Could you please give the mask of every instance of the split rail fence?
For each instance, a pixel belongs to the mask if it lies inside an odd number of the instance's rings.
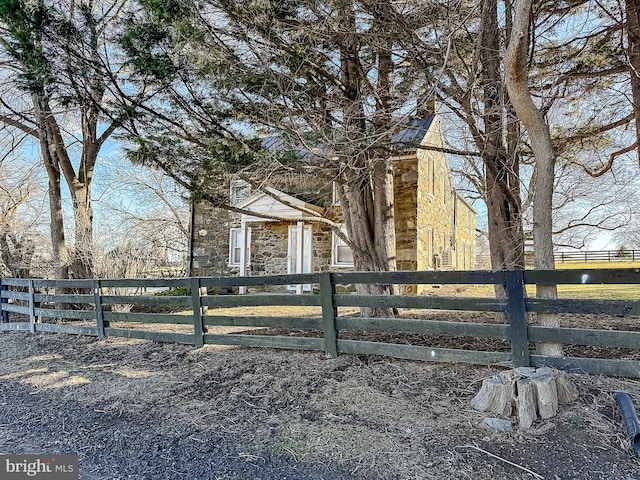
[[[640,331],[632,331],[586,328],[552,328],[527,324],[528,313],[604,314],[616,317],[640,316],[640,301],[631,300],[571,299],[548,299],[526,298],[526,284],[640,284],[640,269],[600,269],[594,270],[532,271],[381,272],[343,273],[326,272],[309,274],[251,277],[140,279],[60,280],[1,278],[0,331],[57,332],[96,336],[100,339],[110,336],[189,344],[199,347],[210,344],[323,351],[334,357],[341,353],[379,355],[405,359],[490,365],[519,366],[550,366],[569,371],[640,378],[640,361],[625,359],[551,357],[534,354],[534,343],[542,342],[640,350]],[[504,285],[508,294],[506,299],[417,295],[363,295],[351,293],[336,293],[336,287],[355,284],[442,285]],[[341,333],[355,330],[505,340],[511,346],[503,351],[480,351],[347,339],[341,338]],[[509,323],[481,323],[429,320],[414,318],[364,318],[339,313],[341,307],[384,307],[405,309],[463,311],[504,312]],[[289,306],[318,307],[316,316],[251,316],[223,315],[226,307]],[[207,295],[207,291],[228,291],[235,287],[260,287],[293,284],[313,285],[312,293],[297,295],[285,293],[255,293],[244,295],[215,294]],[[244,327],[266,327],[288,329],[300,335],[262,335],[257,332],[217,334],[207,332],[211,326]],[[123,305],[149,307],[164,306],[188,311],[184,313],[139,313],[116,311]],[[180,325],[189,333],[130,328],[131,323],[154,325],[163,324]],[[177,296],[157,296],[133,292],[179,288],[188,294]],[[322,331],[322,337],[304,336],[305,330]],[[116,326],[124,321],[126,328]]]
[[[578,262],[582,263],[595,262],[635,262],[640,260],[640,250],[604,250],[600,251],[578,251],[556,252],[554,256],[556,263],[573,263]]]

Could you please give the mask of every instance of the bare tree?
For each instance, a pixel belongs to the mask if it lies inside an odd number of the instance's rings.
[[[3,274],[19,278],[27,278],[32,272],[32,265],[36,251],[36,247],[42,232],[39,228],[42,221],[42,185],[38,173],[38,166],[29,165],[29,161],[13,156],[6,156],[0,164],[0,259],[2,266]]]
[[[108,96],[106,80],[114,74],[108,68],[113,49],[107,44],[114,23],[122,13],[127,0],[113,2],[37,1],[21,3],[5,2],[0,7],[0,74],[3,79],[0,106],[0,124],[14,135],[22,135],[21,140],[39,146],[41,159],[48,175],[51,238],[57,278],[92,277],[92,263],[93,215],[91,205],[91,185],[100,150],[119,124],[118,117],[114,120],[104,114]],[[68,245],[64,223],[61,187],[63,178],[71,194],[74,225],[73,248]]]
[[[539,270],[555,270],[552,228],[552,205],[555,175],[556,154],[552,142],[549,127],[542,114],[533,101],[529,91],[528,80],[529,27],[531,20],[531,0],[517,0],[514,4],[514,22],[511,37],[505,57],[505,74],[507,90],[517,116],[527,130],[536,162],[535,192],[533,199],[533,215],[534,267]],[[557,285],[537,284],[536,295],[540,298],[557,298]],[[562,356],[561,344],[540,344],[539,349],[541,354],[557,356]],[[560,325],[558,315],[540,314],[537,319],[541,325],[556,327]]]
[[[160,170],[131,165],[127,160],[119,159],[105,162],[105,169],[96,190],[101,194],[97,203],[96,216],[99,220],[100,238],[96,243],[101,266],[95,271],[102,276],[136,276],[159,275],[165,276],[178,272],[184,272],[188,251],[189,227],[189,204],[188,193]],[[123,257],[116,259],[116,251]]]
[[[137,24],[136,31],[155,30],[160,41],[151,46],[142,39],[127,38],[133,66],[140,67],[139,76],[143,79],[158,71],[171,73],[158,80],[167,103],[175,107],[170,111],[155,112],[150,124],[139,126],[135,132],[140,146],[132,156],[139,161],[153,163],[183,181],[198,196],[229,209],[223,198],[215,198],[208,189],[189,186],[196,176],[193,144],[210,157],[209,167],[267,176],[284,172],[311,175],[327,184],[335,181],[356,269],[367,271],[396,269],[393,181],[391,156],[400,146],[392,144],[393,135],[411,123],[411,115],[434,115],[431,95],[418,93],[425,83],[424,64],[418,68],[410,59],[414,52],[403,43],[407,28],[414,34],[422,28],[408,12],[388,1],[332,3],[299,1],[295,6],[212,0],[207,2],[176,2],[170,19],[151,5],[145,22]],[[237,153],[252,144],[237,128],[239,119],[246,133],[249,124],[254,134],[261,130],[281,139],[281,155],[267,155],[262,163],[253,158],[245,165]],[[175,34],[183,22],[182,13],[199,32],[191,38]],[[181,149],[164,141],[165,135],[157,131],[159,123],[185,143]],[[327,219],[308,215],[309,221],[324,221],[340,235],[340,227]],[[378,293],[390,291],[389,286],[373,286]],[[148,51],[154,52],[155,57],[149,60]]]

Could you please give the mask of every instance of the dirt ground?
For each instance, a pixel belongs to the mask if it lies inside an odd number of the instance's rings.
[[[563,406],[557,417],[535,425],[527,434],[497,432],[483,425],[484,415],[468,406],[483,380],[501,369],[397,360],[380,357],[343,355],[333,360],[320,353],[207,346],[201,349],[182,345],[110,338],[104,341],[71,335],[12,332],[0,334],[0,453],[78,453],[82,479],[481,479],[640,479],[640,460],[630,451],[612,394],[619,389],[629,393],[640,408],[640,381],[571,374],[581,394],[572,405]]]

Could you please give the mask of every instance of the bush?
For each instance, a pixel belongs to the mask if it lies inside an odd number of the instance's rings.
[[[187,296],[191,295],[191,293],[190,289],[183,287],[176,287],[169,289],[165,290],[154,293],[155,296]]]

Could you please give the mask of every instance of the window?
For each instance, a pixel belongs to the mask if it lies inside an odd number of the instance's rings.
[[[433,157],[430,156],[428,162],[428,193],[435,196],[435,163]]]
[[[345,241],[333,232],[332,233],[332,242],[333,246],[332,251],[332,265],[337,266],[354,266],[354,258],[350,247]],[[341,230],[346,236],[346,230],[344,226],[341,226]]]
[[[234,266],[239,266],[241,262],[242,236],[242,228],[230,228],[229,253],[229,265]],[[250,261],[251,228],[247,229],[246,256],[246,264],[249,265]]]
[[[233,205],[237,204],[241,202],[250,196],[251,192],[251,185],[247,182],[243,180],[232,180],[230,184],[230,203]]]
[[[332,205],[340,205],[340,202],[338,190],[338,186],[337,182],[333,181],[332,184]]]
[[[427,260],[427,268],[434,268],[433,254],[434,256],[434,234],[432,228],[428,227],[427,230],[426,240]]]
[[[448,183],[447,183],[444,170],[441,170],[440,172],[442,184],[442,204],[446,206],[448,193]]]

